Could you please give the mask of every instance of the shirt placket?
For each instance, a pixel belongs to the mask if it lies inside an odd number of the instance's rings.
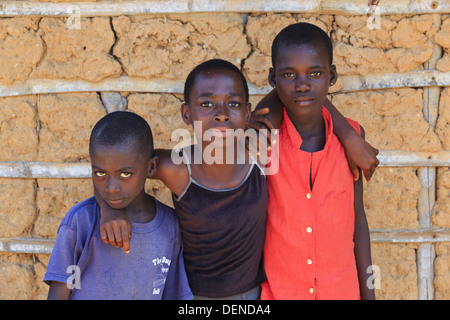
[[[305,225],[303,232],[307,233],[305,237],[307,239],[308,245],[307,255],[304,259],[305,268],[308,272],[308,287],[306,288],[311,296],[311,300],[316,298],[316,285],[315,281],[316,277],[315,242],[315,205],[315,198],[313,192],[309,186],[308,182],[307,192],[304,196],[305,198],[307,210]],[[310,169],[313,159],[313,154],[310,154],[309,165]]]

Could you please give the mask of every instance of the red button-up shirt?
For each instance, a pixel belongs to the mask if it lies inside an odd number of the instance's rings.
[[[343,146],[334,134],[331,114],[323,107],[323,116],[326,128],[326,143],[323,150],[311,153],[300,150],[302,139],[286,113],[279,131],[279,168],[276,174],[267,176],[269,195],[265,246],[264,250],[265,268],[268,280],[262,285],[261,299],[360,299],[360,294],[354,252],[353,234],[354,230],[354,200],[353,177],[348,165]],[[348,120],[351,125],[360,133],[360,128],[357,122]],[[311,176],[313,188],[309,188]]]

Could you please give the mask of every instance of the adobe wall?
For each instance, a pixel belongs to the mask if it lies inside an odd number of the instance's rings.
[[[414,74],[421,78],[423,69],[432,69],[448,77],[450,70],[450,14],[411,14],[381,15],[380,29],[368,29],[366,15],[350,15],[344,12],[237,13],[216,11],[205,13],[179,13],[81,17],[81,29],[68,29],[67,17],[0,17],[0,163],[7,164],[50,163],[55,169],[70,163],[88,164],[88,137],[93,126],[108,110],[123,109],[131,110],[145,117],[152,127],[157,147],[173,147],[170,137],[174,129],[187,127],[180,118],[179,109],[183,98],[180,84],[195,65],[212,58],[228,59],[242,69],[251,85],[252,101],[255,106],[266,89],[271,42],[278,31],[296,21],[306,21],[316,24],[331,34],[339,80],[331,90],[330,98],[343,114],[360,122],[365,130],[367,140],[382,151],[393,151],[409,155],[447,155],[450,147],[450,89],[448,84],[437,86],[386,85],[379,89],[346,90],[350,76],[370,76]],[[382,162],[370,183],[365,183],[365,206],[371,231],[373,263],[381,270],[381,286],[376,291],[377,299],[414,299],[423,298],[450,299],[450,173],[448,160],[433,166],[392,164],[388,155],[386,164]],[[16,176],[0,169],[0,239],[54,239],[61,219],[72,205],[92,195],[91,180],[85,176],[62,178],[52,176],[38,177],[26,173]],[[9,249],[0,252],[0,299],[45,299],[48,288],[42,281],[49,259],[48,253]],[[171,206],[170,194],[162,183],[149,182],[146,190]],[[147,84],[160,84],[160,89],[154,91],[123,89],[120,79]],[[82,81],[93,89],[58,91],[57,87]],[[436,111],[434,116],[424,116],[428,109]]]

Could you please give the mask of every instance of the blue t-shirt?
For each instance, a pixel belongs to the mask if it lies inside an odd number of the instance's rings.
[[[178,220],[174,210],[155,199],[156,207],[156,214],[153,220],[147,223],[132,223],[132,234],[129,254],[125,254],[122,248],[116,248],[102,241],[99,230],[100,210],[94,196],[72,207],[62,221],[58,229],[58,234],[44,279],[47,284],[53,281],[68,283],[71,290],[70,299],[150,299],[154,300],[165,299],[171,300],[192,299],[193,295],[189,287],[184,265],[181,239]]]

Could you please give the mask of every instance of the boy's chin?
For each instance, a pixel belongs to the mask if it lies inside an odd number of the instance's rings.
[[[108,205],[113,209],[117,210],[121,210],[126,208],[128,204],[125,200],[123,200],[117,201],[119,200],[116,200],[112,201],[107,201]]]
[[[307,106],[289,105],[291,106],[285,105],[286,109],[286,110],[290,116],[294,116],[301,117],[309,115],[317,109],[317,107],[311,106]]]

